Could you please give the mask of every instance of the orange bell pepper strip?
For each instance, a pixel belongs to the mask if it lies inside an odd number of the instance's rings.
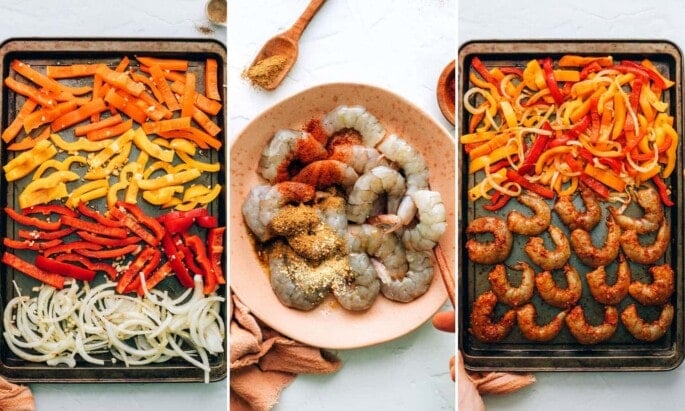
[[[583,103],[572,112],[570,118],[574,123],[578,122],[584,116],[589,113],[594,99],[595,104],[600,95],[606,91],[606,87],[602,85],[593,92],[591,96],[583,101]]]
[[[155,133],[160,137],[167,139],[183,139],[191,142],[195,144],[202,149],[207,149],[210,147],[203,138],[199,137],[188,129],[182,130],[172,130],[163,132]],[[209,135],[198,130],[198,132],[203,133],[207,138],[213,138]],[[219,141],[219,147],[222,145]]]
[[[57,132],[90,118],[91,114],[99,113],[107,109],[104,100],[100,98],[98,98],[70,112],[66,113],[52,121],[51,126],[53,132]]]
[[[603,67],[611,66],[613,63],[613,56],[603,56],[599,57],[589,56],[565,55],[560,58],[558,65],[561,67],[582,67],[595,62]]]
[[[53,107],[56,103],[56,99],[50,95],[45,93],[42,93],[37,89],[27,84],[18,81],[11,77],[7,77],[4,81],[5,85],[11,90],[18,94],[22,95],[30,99],[35,101],[39,104],[44,107]]]
[[[132,95],[138,97],[145,89],[144,85],[132,80],[126,73],[121,72],[121,73],[110,69],[104,65],[97,65],[96,74],[101,77],[103,81]]]
[[[174,130],[179,130],[186,129],[191,127],[191,117],[179,117],[173,119],[157,121],[153,122],[146,122],[142,124],[142,129],[147,134],[157,134],[161,132],[166,132]]]
[[[112,87],[107,93],[104,100],[118,110],[123,112],[139,124],[143,124],[147,120],[147,115],[144,110],[143,110],[132,102],[131,99],[126,97],[126,93]]]
[[[214,137],[221,131],[221,128],[208,117],[204,112],[193,106],[192,108],[193,114],[192,112],[192,117],[202,128],[205,132]]]
[[[194,95],[194,103],[197,108],[208,114],[213,115],[218,114],[222,107],[222,104],[219,102],[208,98],[204,95],[196,92]],[[175,81],[170,86],[172,91],[177,94],[181,95],[184,93],[184,89],[185,85],[181,82]]]
[[[137,60],[143,65],[149,67],[153,65],[158,65],[162,70],[181,71],[188,71],[189,62],[187,60],[175,59],[167,59],[147,57],[139,56],[135,56],[136,60]]]
[[[75,127],[74,132],[74,136],[85,136],[90,132],[94,131],[119,124],[123,121],[121,115],[117,114],[102,120],[85,125]]]
[[[157,87],[164,97],[164,101],[167,106],[168,110],[175,111],[180,110],[180,106],[169,85],[164,74],[164,72],[159,65],[153,64],[149,69],[153,81]]]
[[[46,73],[47,77],[54,79],[73,78],[91,76],[95,74],[98,64],[73,64],[69,65],[50,65],[46,67]]]
[[[609,187],[618,192],[624,192],[626,184],[622,179],[611,171],[598,168],[589,163],[585,165],[584,173],[587,175],[594,178]]]
[[[122,135],[125,132],[132,128],[133,122],[134,120],[130,119],[124,122],[120,122],[111,126],[97,129],[90,131],[86,134],[86,138],[91,141],[98,141],[115,137]]]
[[[196,92],[195,89],[195,83],[196,79],[194,74],[190,72],[186,73],[184,88],[181,97],[181,117],[189,117],[193,115],[194,108],[194,100]]]
[[[55,80],[50,78],[35,70],[28,65],[18,60],[13,60],[11,64],[11,68],[24,77],[36,84],[48,90],[52,93],[56,95],[64,93],[67,98],[72,98],[76,95],[81,95],[89,92],[93,89],[89,87],[72,88],[60,83]]]
[[[24,130],[27,134],[34,129],[44,124],[50,123],[60,116],[75,109],[77,105],[75,101],[69,101],[60,103],[51,108],[43,108],[33,112],[25,117],[23,121]]]
[[[17,136],[23,125],[23,121],[25,117],[34,111],[39,104],[35,101],[28,98],[17,113],[15,117],[8,127],[2,132],[2,139],[5,143],[9,143],[11,141]]]
[[[648,59],[645,59],[641,61],[641,65],[650,70],[660,77],[664,84],[664,88],[662,89],[667,89],[675,85],[675,82],[669,79],[662,75],[655,65]]]
[[[29,150],[36,146],[35,145],[41,141],[46,140],[50,135],[50,128],[46,126],[38,136],[34,137],[27,136],[18,142],[12,143],[6,148],[11,151],[20,151]]]
[[[218,86],[218,67],[217,60],[212,58],[207,58],[205,64],[205,95],[210,99],[220,101],[221,97]]]

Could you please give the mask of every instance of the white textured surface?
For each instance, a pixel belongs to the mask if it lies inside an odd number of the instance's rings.
[[[435,88],[440,72],[455,54],[456,42],[455,38],[456,0],[330,0],[324,5],[302,36],[298,61],[282,85],[276,91],[268,92],[254,89],[240,76],[266,40],[290,27],[308,3],[304,0],[274,1],[241,0],[230,2],[229,17],[229,110],[231,135],[236,136],[249,121],[268,107],[291,95],[314,85],[336,81],[359,82],[384,87],[412,101],[447,127],[454,130],[441,115],[435,99]],[[454,349],[454,336],[437,331],[428,323],[409,335],[392,342],[373,347],[339,352],[344,367],[335,374],[327,376],[299,376],[283,393],[276,410],[323,411],[358,409],[363,410],[454,410],[454,383],[449,379],[448,360]]]
[[[685,33],[680,29],[685,11],[685,4],[681,2],[665,1],[609,1],[583,0],[544,2],[532,0],[508,1],[497,0],[487,2],[487,8],[481,0],[460,0],[458,6],[458,43],[462,44],[470,40],[547,38],[554,39],[620,39],[671,40],[682,48],[685,44]],[[563,411],[588,410],[682,410],[685,405],[685,370],[682,366],[674,371],[669,372],[591,373],[536,373],[537,382],[531,387],[507,396],[486,398],[487,411],[524,411],[547,410]]]
[[[0,0],[0,42],[13,37],[155,37],[212,38],[225,42],[226,30],[217,28],[213,34],[203,35],[198,28],[209,25],[204,16],[204,2],[200,0],[149,0],[141,1],[123,0],[112,3],[70,0],[61,1],[19,0],[14,1]],[[225,380],[207,385],[199,384],[36,384],[30,385],[36,400],[36,409],[40,411],[66,411],[125,410],[129,411],[146,410],[185,411],[199,409],[217,411],[226,409],[227,399],[227,385]]]

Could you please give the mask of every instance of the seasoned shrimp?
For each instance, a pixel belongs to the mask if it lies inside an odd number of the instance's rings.
[[[282,182],[272,186],[266,185],[259,185],[252,188],[245,201],[242,206],[242,211],[246,224],[259,240],[263,242],[274,236],[268,226],[272,220],[280,211],[283,206],[290,203],[299,203],[311,201],[315,198],[315,192],[314,187],[306,184],[291,182]]]
[[[561,288],[556,284],[550,271],[545,271],[536,275],[535,279],[535,283],[541,298],[548,304],[558,308],[566,309],[571,307],[579,301],[582,293],[582,284],[580,276],[576,270],[568,264],[565,264],[563,268],[567,284],[567,288]]]
[[[410,250],[419,251],[425,251],[432,250],[445,232],[447,227],[445,207],[439,192],[427,190],[420,190],[412,193],[412,198],[418,209],[418,222],[413,227],[405,228],[402,233],[402,240],[405,247]]]
[[[652,264],[658,261],[665,253],[671,239],[670,231],[670,227],[665,218],[661,223],[654,242],[648,245],[642,245],[639,239],[637,232],[633,230],[628,230],[623,233],[620,238],[621,247],[626,256],[632,261],[641,264]]]
[[[474,220],[469,224],[466,230],[467,234],[471,234],[484,233],[488,232],[494,234],[494,241],[490,242],[480,242],[474,239],[469,239],[465,245],[470,260],[476,263],[485,264],[496,264],[504,261],[508,257],[513,245],[513,235],[508,229],[504,220],[494,217],[482,217]]]
[[[362,137],[363,144],[369,147],[374,147],[382,140],[385,135],[385,130],[376,117],[370,113],[362,106],[350,106],[342,105],[337,107],[327,114],[322,121],[322,125],[329,136],[343,129],[353,129],[359,132]]]
[[[616,260],[620,250],[621,229],[615,222],[612,216],[608,216],[606,225],[607,229],[607,233],[604,245],[600,248],[595,247],[589,232],[579,228],[572,231],[571,236],[571,244],[575,253],[585,265],[595,268],[607,265]]]
[[[381,195],[387,194],[388,209],[396,208],[405,192],[405,179],[399,172],[391,168],[384,166],[377,166],[360,176],[354,184],[348,198],[347,217],[350,221],[363,224],[370,215],[373,208],[374,204]]]
[[[400,278],[390,276],[386,270],[381,265],[376,265],[376,270],[381,283],[381,292],[385,297],[394,301],[403,302],[411,302],[425,293],[428,289],[433,278],[434,271],[430,253],[407,250],[406,255],[408,266],[408,270],[404,276]]]
[[[388,275],[393,278],[403,278],[407,272],[408,268],[406,252],[400,240],[394,233],[386,233],[381,229],[372,225],[366,224],[357,225],[353,224],[348,226],[347,243],[347,248],[349,252],[364,252],[378,260],[385,269]]]
[[[579,228],[589,232],[600,222],[602,214],[600,205],[593,191],[584,185],[580,186],[580,194],[585,207],[585,212],[580,212],[573,203],[571,196],[560,196],[554,206],[554,209],[561,220],[571,231]]]
[[[613,306],[605,306],[604,322],[598,325],[591,325],[587,323],[582,306],[575,306],[565,319],[568,329],[578,342],[585,345],[594,344],[609,340],[615,332],[618,324],[618,310]]]
[[[278,240],[268,252],[271,285],[274,292],[283,305],[301,310],[310,310],[318,306],[329,293],[333,280],[344,273],[330,273],[331,266],[324,264],[318,265],[323,270],[329,271],[314,274],[315,268],[311,266],[294,252],[287,244]]]
[[[346,212],[346,203],[344,198],[333,195],[322,195],[314,206],[324,224],[328,225],[340,238],[346,238],[348,226],[348,222]]]
[[[516,311],[513,309],[508,310],[501,318],[498,322],[493,322],[492,318],[497,301],[497,297],[491,290],[478,296],[474,303],[470,318],[470,326],[469,331],[478,339],[484,342],[498,342],[507,336],[512,330],[516,320]]]
[[[352,167],[346,164],[336,160],[320,160],[309,163],[292,178],[292,181],[308,184],[313,186],[317,189],[323,189],[335,185],[340,185],[348,189],[352,187],[359,177]]]
[[[534,211],[534,215],[529,217],[515,210],[510,212],[507,217],[507,225],[510,231],[514,233],[531,236],[538,235],[547,229],[551,222],[551,209],[545,200],[540,196],[531,192],[525,192],[517,197],[518,202],[527,206]]]
[[[607,274],[603,265],[594,270],[586,274],[587,283],[591,293],[597,302],[606,305],[618,305],[628,293],[628,291],[631,281],[631,274],[630,267],[624,256],[620,253],[615,283],[609,286],[606,282]]]
[[[544,270],[553,270],[563,267],[571,255],[571,250],[569,242],[561,229],[553,225],[549,225],[548,231],[552,240],[557,247],[552,250],[548,250],[545,246],[542,237],[531,237],[525,246],[524,250],[533,262]]]
[[[638,204],[642,207],[644,212],[641,218],[633,218],[622,214],[614,207],[609,207],[609,210],[614,217],[617,223],[625,230],[633,230],[640,234],[656,231],[664,219],[664,215],[659,196],[656,190],[651,187],[647,187],[638,191],[636,196]]]
[[[372,305],[380,291],[380,283],[377,277],[376,271],[367,254],[363,253],[350,253],[348,257],[350,270],[353,275],[351,279],[347,281],[334,282],[332,289],[334,295],[337,301],[346,309],[356,311],[362,311],[367,309]]]
[[[629,292],[632,297],[641,304],[646,306],[661,305],[668,302],[675,289],[675,280],[673,270],[669,264],[649,267],[649,271],[653,278],[652,283],[647,284],[637,281],[633,281],[629,287]]]
[[[429,185],[429,175],[428,166],[424,158],[420,152],[406,141],[395,134],[391,134],[384,139],[378,147],[379,151],[386,157],[398,165],[404,174],[407,188],[405,195],[400,204],[396,214],[403,225],[409,224],[412,220],[416,212],[416,205],[411,196],[415,191],[428,189]]]
[[[368,171],[377,166],[388,166],[389,162],[383,157],[379,151],[374,148],[356,144],[337,144],[329,149],[330,153],[328,159],[340,161],[351,166],[360,175]]]
[[[519,287],[513,287],[508,280],[506,266],[503,264],[498,264],[492,269],[488,275],[488,279],[491,285],[492,291],[496,294],[498,301],[513,307],[517,307],[530,301],[533,295],[535,284],[534,280],[535,276],[535,272],[529,265],[524,262],[520,262],[513,267],[516,270],[523,270]]]
[[[664,305],[658,318],[652,322],[648,322],[639,316],[637,309],[635,304],[630,304],[621,314],[621,320],[626,328],[636,339],[644,341],[652,342],[657,340],[663,336],[669,329],[673,319],[674,313],[674,307],[670,303]]]
[[[567,311],[561,311],[548,323],[541,326],[536,323],[536,310],[534,305],[529,303],[516,310],[517,318],[517,323],[520,330],[524,337],[531,341],[544,342],[552,340],[560,332],[564,325],[564,320],[567,314]]]
[[[292,161],[297,160],[305,164],[326,158],[328,153],[325,147],[309,133],[295,130],[284,129],[278,131],[266,146],[262,152],[258,167],[258,173],[271,183],[284,181],[289,179],[289,167]]]

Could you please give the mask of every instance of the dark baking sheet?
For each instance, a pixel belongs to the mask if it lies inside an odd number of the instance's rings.
[[[607,342],[591,346],[579,345],[565,327],[555,339],[546,343],[533,343],[523,337],[517,327],[501,342],[489,344],[477,340],[468,332],[470,311],[476,297],[490,288],[486,273],[493,267],[470,263],[463,247],[459,248],[458,261],[459,324],[458,345],[463,354],[466,368],[473,370],[525,371],[566,370],[665,370],[676,368],[683,360],[683,257],[677,250],[683,243],[683,224],[684,210],[680,204],[683,200],[683,145],[681,140],[675,170],[667,182],[672,188],[672,198],[677,204],[664,212],[671,225],[672,239],[666,254],[659,263],[669,262],[676,272],[676,291],[670,299],[675,308],[675,315],[670,329],[665,336],[652,344],[635,340],[620,323],[614,336]],[[533,58],[551,56],[556,62],[563,54],[597,55],[613,55],[615,62],[623,59],[640,60],[647,57],[676,84],[664,94],[671,114],[675,119],[674,129],[680,134],[683,130],[682,57],[680,50],[672,43],[664,41],[573,41],[542,40],[538,41],[476,41],[464,44],[459,50],[458,71],[458,131],[460,136],[468,132],[469,113],[463,109],[462,95],[471,87],[469,82],[470,64],[474,56],[478,56],[488,68],[513,65],[524,68],[526,62]],[[473,204],[467,197],[468,189],[473,186],[475,179],[468,172],[468,157],[461,146],[458,150],[458,162],[461,170],[458,177],[459,203],[458,218],[459,240],[463,245],[467,239],[465,228],[473,218],[488,215],[505,216],[519,204],[513,201],[496,214],[482,210],[483,198]],[[584,307],[589,321],[601,322],[603,309],[588,292],[585,275],[590,269],[582,265],[573,253],[570,262],[578,270],[583,282],[583,294],[579,303]],[[528,237],[516,236],[512,253],[505,263],[509,266],[520,260],[530,262],[522,249]],[[560,310],[548,306],[544,309],[536,292],[532,301],[538,309],[538,319],[541,324],[548,321]],[[638,268],[631,264],[633,280],[650,282],[650,276],[644,267]],[[653,319],[658,315],[657,308],[637,306],[642,317]],[[613,282],[616,266],[615,262],[607,268],[609,282]],[[511,281],[517,285],[521,274],[508,269]],[[619,312],[633,301],[629,295],[618,305]],[[553,212],[553,224],[569,232]],[[494,314],[500,316],[507,308],[499,303]],[[557,272],[554,279],[560,279],[564,285],[563,274]],[[604,207],[603,216],[608,215]],[[637,212],[629,208],[628,212]]]
[[[216,58],[218,65],[219,89],[224,107],[213,120],[223,129],[216,137],[225,142],[226,47],[214,40],[189,39],[11,39],[0,45],[0,72],[3,78],[17,75],[10,67],[12,60],[18,59],[44,73],[45,65],[85,63],[104,63],[113,68],[124,55],[129,57],[131,67],[137,67],[136,54],[162,58],[173,58],[189,60],[189,70],[195,73],[199,91],[203,91],[205,58]],[[27,362],[15,356],[0,336],[0,375],[11,381],[23,383],[40,382],[204,382],[204,372],[182,359],[175,359],[164,363],[127,367],[120,361],[113,365],[99,366],[86,363],[77,358],[76,368],[62,366],[52,367],[44,364]],[[8,301],[17,295],[12,282],[18,283],[23,295],[31,294],[31,288],[39,283],[2,265],[0,269],[0,310],[4,308]],[[3,86],[0,96],[2,116],[0,124],[2,130],[11,123],[25,99]],[[195,182],[207,185],[218,183],[225,186],[226,176],[226,144],[219,151],[209,150],[205,161],[219,162],[223,165],[218,173],[205,173]],[[21,187],[28,182],[29,176],[14,183],[7,183],[4,177],[0,178],[0,201],[3,207],[7,206],[18,209],[17,200]],[[210,381],[222,381],[227,375],[226,343],[224,353],[210,357]],[[226,195],[224,190],[208,207],[211,214],[217,216],[221,227],[226,225]],[[4,216],[0,220],[0,229],[6,235],[15,238],[18,227]],[[174,295],[179,295],[183,291],[175,279],[169,277],[157,287],[168,290]],[[149,214],[156,215],[165,212],[143,200],[138,202]],[[0,154],[3,165],[15,155],[6,149],[6,145],[0,141]],[[91,83],[90,79],[59,80],[75,87],[85,82]],[[73,136],[73,127],[59,133],[68,142]],[[103,199],[90,203],[103,210],[105,206]],[[226,286],[220,286],[218,293],[226,298]],[[221,310],[225,322],[227,317],[224,303]],[[65,157],[67,153],[58,153],[57,160]],[[137,148],[133,147],[131,156],[137,155]],[[225,253],[222,266],[227,267]]]

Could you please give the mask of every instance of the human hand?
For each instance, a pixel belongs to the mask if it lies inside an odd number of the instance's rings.
[[[455,311],[446,311],[437,313],[433,316],[432,321],[435,328],[447,332],[455,332]],[[455,381],[455,358],[453,355],[450,361],[450,370],[451,378]]]

